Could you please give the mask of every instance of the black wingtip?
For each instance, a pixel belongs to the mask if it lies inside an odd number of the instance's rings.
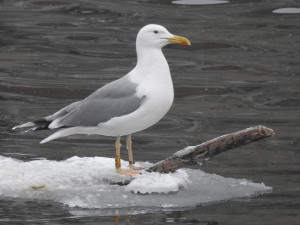
[[[42,118],[34,121],[33,122],[35,125],[36,126],[31,129],[34,131],[41,130],[45,130],[50,128],[48,127],[52,121],[47,121],[46,119]]]

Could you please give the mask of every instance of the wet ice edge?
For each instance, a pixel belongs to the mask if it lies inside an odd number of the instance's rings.
[[[156,207],[165,208],[191,207],[197,205],[239,198],[249,197],[272,191],[271,187],[266,186],[262,183],[257,183],[244,179],[239,179],[227,178],[214,174],[206,173],[198,169],[180,169],[173,173],[168,174],[152,173],[144,171],[142,175],[138,175],[126,186],[120,186],[115,184],[128,181],[128,177],[117,173],[114,168],[114,159],[101,157],[73,157],[63,161],[53,161],[44,159],[26,162],[18,160],[8,157],[0,156],[0,196],[5,197],[32,199],[50,200],[68,205],[70,207],[78,207],[92,209],[107,209],[135,207],[146,208]],[[144,166],[148,167],[152,165],[151,163],[137,163],[138,166]],[[122,160],[122,165],[125,167],[129,164]]]

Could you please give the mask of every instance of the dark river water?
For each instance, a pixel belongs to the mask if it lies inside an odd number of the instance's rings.
[[[120,1],[98,0],[0,0],[0,153],[4,159],[12,158],[28,162],[41,159],[60,161],[73,157],[114,157],[114,138],[80,136],[61,139],[42,145],[38,143],[52,132],[45,131],[25,134],[11,131],[13,126],[51,114],[65,105],[83,98],[101,86],[124,75],[134,67],[136,62],[135,40],[138,30],[146,24],[154,23],[163,25],[172,33],[187,37],[192,43],[191,47],[173,45],[165,47],[164,52],[169,64],[175,88],[175,99],[171,110],[160,122],[148,129],[133,135],[135,161],[148,161],[153,163],[168,157],[176,151],[190,145],[195,145],[217,136],[260,124],[275,129],[276,136],[227,152],[205,162],[198,168],[207,173],[239,179],[244,178],[274,188],[271,192],[249,198],[239,198],[182,208],[168,208],[143,211],[143,208],[132,211],[105,213],[86,208],[84,214],[79,207],[73,208],[56,201],[8,196],[0,192],[0,224],[199,224],[203,225],[234,224],[244,225],[257,224],[300,224],[300,17],[300,13],[273,13],[274,10],[285,8],[300,8],[299,0],[234,0],[221,4],[201,5],[175,4],[168,0],[126,0]],[[7,179],[0,174],[1,179]]]

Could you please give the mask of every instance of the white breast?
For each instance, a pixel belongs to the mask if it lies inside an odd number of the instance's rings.
[[[98,132],[98,134],[109,136],[121,136],[137,132],[145,129],[155,124],[167,113],[171,106],[173,101],[174,97],[173,85],[168,65],[166,61],[164,61],[155,67],[155,65],[150,69],[146,70],[143,67],[143,75],[137,67],[129,73],[129,77],[131,81],[138,84],[137,89],[137,96],[144,99],[141,106],[134,112],[124,116],[114,118],[107,122],[100,125]]]

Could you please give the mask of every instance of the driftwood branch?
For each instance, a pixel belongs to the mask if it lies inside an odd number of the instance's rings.
[[[258,126],[252,127],[236,132],[224,135],[213,139],[196,146],[191,146],[177,152],[170,157],[162,161],[157,163],[153,166],[148,169],[152,171],[163,173],[173,172],[180,168],[188,166],[197,163],[201,159],[210,158],[228,150],[257,141],[261,139],[275,135],[275,132],[271,129],[260,125]]]

